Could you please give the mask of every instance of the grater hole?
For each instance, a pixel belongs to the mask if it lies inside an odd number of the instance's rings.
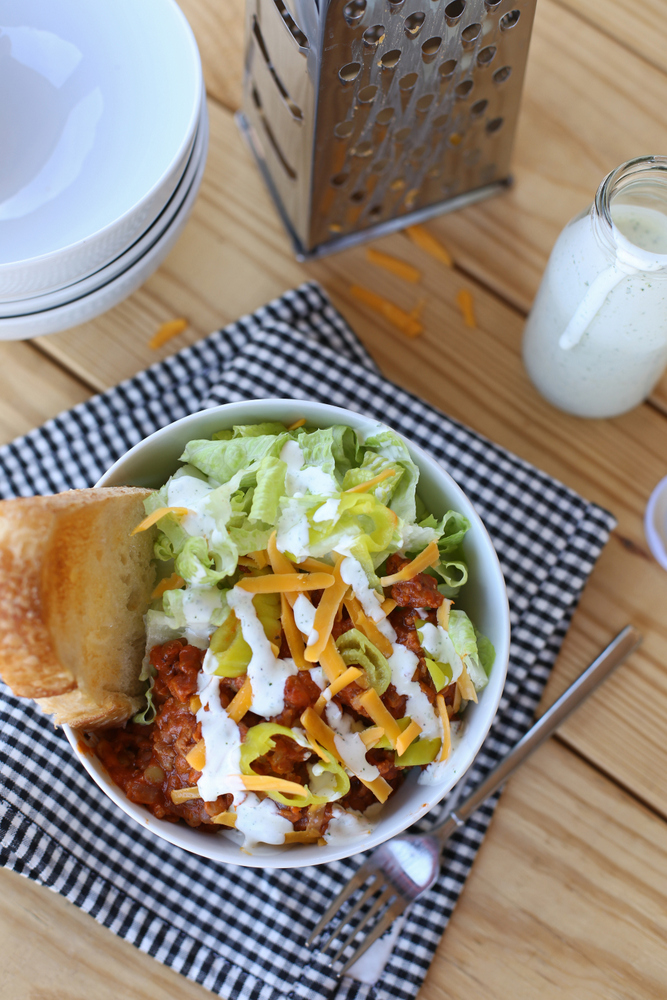
[[[360,103],[367,104],[372,103],[376,96],[378,89],[376,85],[368,85],[360,90],[358,94],[358,99]]]
[[[455,89],[455,93],[458,99],[465,99],[469,94],[473,88],[473,81],[469,79],[463,81],[457,85]]]
[[[354,129],[354,124],[350,121],[344,121],[336,125],[334,129],[334,135],[338,138],[344,139],[350,137]]]
[[[504,119],[500,116],[489,121],[486,126],[486,130],[488,134],[494,134],[498,132],[504,123]]]
[[[394,138],[399,143],[403,143],[410,137],[412,129],[406,126],[396,131]]]
[[[374,48],[384,40],[385,34],[385,27],[379,23],[366,29],[362,36],[364,44],[369,47]]]
[[[458,23],[466,7],[466,0],[452,0],[445,8],[445,16],[447,23],[451,26]]]
[[[339,79],[344,83],[353,82],[357,77],[361,69],[361,65],[356,62],[352,62],[343,66],[339,71]]]
[[[389,70],[394,69],[397,65],[401,56],[401,52],[398,48],[384,53],[379,62],[382,69]]]
[[[388,107],[381,110],[376,116],[376,123],[383,125],[387,125],[392,119],[395,113],[393,107]]]
[[[391,182],[390,187],[391,190],[398,191],[404,189],[406,185],[405,177],[398,177]]]
[[[410,38],[415,38],[421,30],[425,19],[425,14],[422,12],[416,12],[406,17],[404,24],[404,28],[406,35]]]
[[[306,36],[296,23],[282,0],[274,0],[274,3],[280,15],[291,34],[300,48],[308,48],[309,44]]]
[[[377,218],[381,215],[383,210],[383,206],[378,204],[373,206],[368,210],[368,214],[369,218],[373,218],[373,219]]]
[[[416,201],[419,194],[419,188],[413,188],[405,195],[405,204],[406,208],[411,209],[414,207]]]
[[[364,200],[366,196],[366,192],[362,190],[358,190],[353,192],[350,196],[350,201],[356,204],[360,203]]]
[[[481,49],[477,56],[477,61],[478,65],[483,67],[489,65],[496,55],[497,50],[496,46],[488,46],[482,49]]]
[[[499,25],[501,31],[506,31],[516,26],[520,17],[520,10],[515,9],[505,14],[500,20]]]
[[[343,187],[349,179],[349,173],[342,172],[333,176],[330,181],[331,185],[338,188]]]
[[[429,170],[427,174],[428,178],[435,179],[439,178],[442,174],[442,167],[437,165]]]
[[[442,38],[437,35],[426,40],[422,45],[422,51],[424,56],[431,57],[435,56],[439,49],[442,43]]]
[[[416,107],[419,112],[426,112],[430,106],[434,98],[434,94],[425,94],[416,101]]]
[[[349,26],[356,26],[362,18],[366,10],[367,4],[367,0],[350,0],[344,8],[343,13],[345,20]]]
[[[484,99],[473,104],[470,110],[471,117],[478,117],[482,115],[486,109],[488,105],[488,100]]]
[[[435,128],[439,128],[444,127],[448,123],[449,119],[449,114],[442,114],[433,119],[432,124]]]
[[[361,141],[352,151],[352,155],[363,158],[367,157],[373,153],[373,144],[369,141]]]
[[[448,141],[450,146],[455,147],[459,146],[463,140],[463,135],[455,132],[450,135]]]
[[[390,13],[396,12],[403,4],[406,0],[389,0]]]
[[[382,174],[386,169],[389,163],[389,158],[382,158],[371,165],[370,169],[372,173]]]
[[[486,10],[492,12],[496,10],[504,0],[485,0],[485,6]]]
[[[399,88],[404,92],[411,91],[415,86],[419,78],[417,73],[408,73],[399,80]]]
[[[442,63],[438,70],[439,75],[444,79],[448,79],[452,77],[455,71],[457,64],[457,60],[453,59],[450,59],[443,63]]]
[[[481,23],[472,23],[462,30],[461,37],[464,47],[472,47],[475,43],[481,32]]]
[[[505,82],[509,77],[511,75],[512,69],[510,66],[504,66],[499,69],[494,73],[493,78],[493,82],[496,84],[501,84]]]

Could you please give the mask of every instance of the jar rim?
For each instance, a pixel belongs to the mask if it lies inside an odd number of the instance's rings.
[[[610,251],[617,241],[615,235],[616,228],[611,213],[611,207],[614,196],[621,191],[626,180],[637,177],[643,173],[652,173],[655,180],[659,178],[665,182],[665,203],[667,215],[667,156],[655,155],[646,155],[626,161],[608,173],[599,186],[594,201],[594,209],[599,225],[598,229],[599,235]],[[665,262],[663,266],[667,267],[667,254],[649,253],[652,258]]]

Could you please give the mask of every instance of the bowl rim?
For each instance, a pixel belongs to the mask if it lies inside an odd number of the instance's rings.
[[[190,67],[194,72],[192,79],[194,96],[186,131],[180,144],[174,153],[169,163],[145,194],[121,215],[94,232],[55,250],[18,260],[0,263],[0,279],[8,277],[13,273],[25,270],[38,272],[41,267],[49,264],[61,257],[77,256],[82,250],[89,254],[92,245],[108,236],[128,223],[134,215],[139,215],[160,194],[160,190],[176,175],[176,186],[181,177],[193,145],[202,103],[206,100],[206,95],[200,54],[192,28],[176,0],[165,0],[180,23],[183,30],[184,50],[189,52]]]
[[[377,827],[367,836],[324,847],[297,844],[279,851],[282,845],[268,853],[243,853],[235,842],[227,838],[202,836],[200,832],[155,818],[140,806],[130,802],[108,776],[100,762],[83,742],[79,731],[65,725],[63,729],[76,755],[98,786],[129,816],[158,837],[199,856],[223,863],[255,868],[297,868],[337,861],[371,849],[404,831],[436,806],[463,778],[473,763],[496,717],[502,695],[509,662],[510,618],[508,597],[499,561],[487,530],[467,496],[447,471],[423,449],[398,432],[420,467],[427,466],[447,483],[447,503],[453,494],[476,530],[479,544],[485,551],[485,575],[491,566],[497,593],[500,641],[495,636],[496,656],[486,692],[494,691],[493,704],[486,702],[487,711],[478,734],[464,759],[442,785],[419,785],[421,804],[413,808],[402,807],[387,830],[379,834]],[[283,398],[264,398],[234,402],[199,410],[159,429],[139,442],[114,463],[98,481],[96,487],[124,485],[133,480],[132,471],[135,460],[149,445],[160,445],[171,438],[178,440],[178,431],[191,424],[208,423],[229,424],[259,422],[267,417],[259,412],[253,420],[235,418],[235,414],[246,414],[249,408],[274,412],[274,419],[287,419],[290,410],[306,417],[309,423],[318,424],[317,411],[330,418],[329,423],[345,423],[362,432],[382,422],[356,411],[315,401]],[[202,851],[193,846],[186,834],[196,834],[202,838]],[[207,849],[223,845],[228,851]],[[122,472],[129,466],[128,479]]]

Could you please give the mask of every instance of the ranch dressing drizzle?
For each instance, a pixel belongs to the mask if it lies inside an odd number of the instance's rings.
[[[198,784],[199,792],[205,802],[214,802],[219,795],[245,790],[240,777],[240,731],[236,723],[230,719],[220,701],[220,677],[210,676],[200,673],[198,677],[198,694],[201,701],[201,707],[196,714],[197,721],[201,724],[202,734],[206,749],[206,760]]]
[[[303,467],[304,459],[302,450],[297,441],[289,440],[284,445],[280,453],[280,459],[286,463],[287,469],[285,480],[285,488],[288,496],[311,494],[328,496],[339,492],[338,485],[331,475],[316,466]]]
[[[418,656],[411,650],[397,642],[393,647],[393,654],[388,659],[392,675],[392,681],[399,695],[407,695],[406,715],[412,718],[422,729],[421,737],[426,739],[441,737],[442,733],[440,725],[427,696],[422,690],[418,683],[412,680],[419,661]]]
[[[316,610],[308,598],[303,594],[299,594],[294,604],[293,609],[295,623],[300,632],[307,637],[309,645],[313,645],[319,638],[317,630],[313,628]]]
[[[297,673],[297,668],[293,660],[276,658],[270,643],[258,618],[252,600],[253,595],[236,586],[227,593],[227,604],[236,614],[240,622],[243,637],[252,650],[252,656],[247,671],[252,690],[252,711],[266,719],[280,714],[284,708],[284,689],[287,678]]]
[[[370,587],[366,573],[361,564],[356,558],[348,555],[342,562],[340,567],[341,577],[345,583],[351,586],[355,596],[360,603],[366,616],[376,623],[379,631],[392,643],[396,642],[396,632],[388,621],[385,613],[381,606],[382,600],[376,591]]]
[[[245,849],[250,849],[260,843],[279,845],[285,843],[285,835],[293,830],[292,823],[280,814],[274,801],[268,797],[261,800],[253,793],[249,793],[235,805],[236,819],[235,829],[244,835],[245,839],[243,845]]]
[[[194,476],[184,475],[171,479],[167,486],[167,496],[169,506],[176,506],[185,507],[191,512],[180,519],[180,526],[191,536],[201,536],[206,538],[210,545],[214,545],[222,536],[212,515],[207,510],[208,497],[214,491],[208,483]]]
[[[335,702],[329,701],[325,709],[326,719],[329,725],[334,732],[334,742],[340,756],[346,766],[352,773],[370,782],[379,776],[379,770],[373,765],[369,764],[366,758],[367,750],[358,732],[354,732],[352,728],[353,719],[347,714],[343,712]]]
[[[324,837],[328,844],[343,844],[364,835],[369,835],[372,831],[372,826],[360,813],[350,810],[345,811],[340,807],[334,807],[331,819],[325,832]]]

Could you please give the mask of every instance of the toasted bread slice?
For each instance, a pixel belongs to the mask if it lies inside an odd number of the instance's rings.
[[[0,675],[16,695],[35,698],[45,712],[53,714],[55,723],[91,728],[121,724],[141,707],[143,686],[138,679],[144,652],[145,635],[143,617],[149,605],[156,575],[151,561],[155,529],[132,536],[131,531],[144,517],[143,502],[150,490],[120,487],[70,491],[52,496],[14,499],[0,502]]]

